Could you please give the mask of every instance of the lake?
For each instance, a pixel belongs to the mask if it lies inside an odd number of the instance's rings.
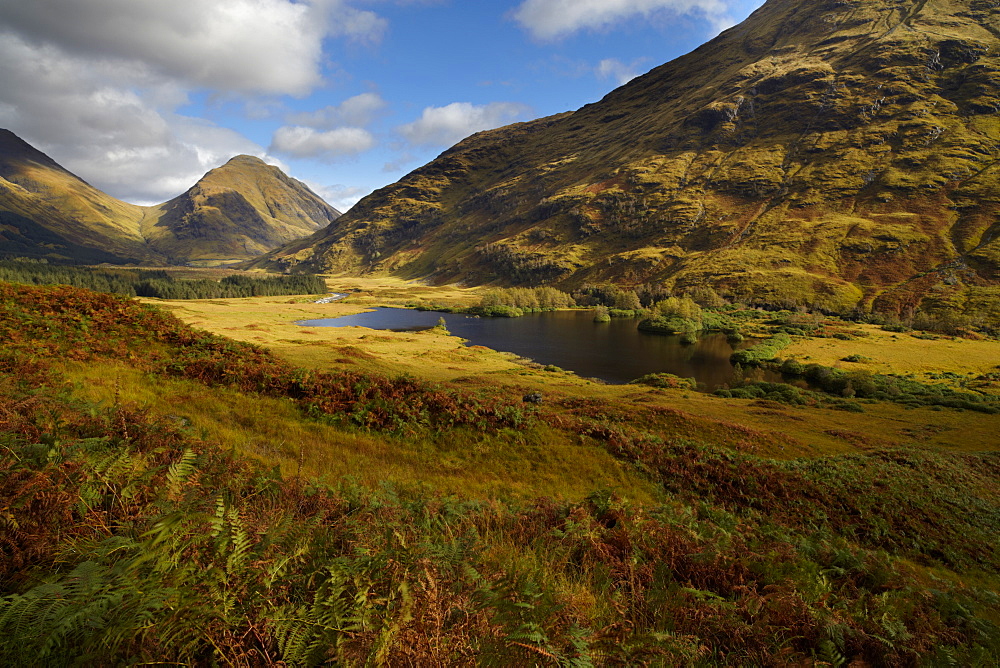
[[[709,391],[733,380],[733,368],[728,360],[733,350],[722,333],[705,334],[696,344],[682,345],[679,336],[666,336],[639,332],[635,319],[614,319],[609,323],[594,323],[592,310],[559,311],[529,314],[518,318],[480,318],[464,315],[394,308],[379,308],[373,311],[336,318],[302,321],[298,325],[339,327],[354,326],[397,331],[417,330],[433,327],[443,316],[451,333],[468,340],[470,344],[514,353],[544,365],[554,365],[588,378],[596,378],[612,383],[626,383],[649,373],[664,372],[687,378],[693,377]]]

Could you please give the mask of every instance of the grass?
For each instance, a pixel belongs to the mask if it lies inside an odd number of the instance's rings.
[[[119,396],[142,409],[173,420],[201,438],[257,460],[267,466],[279,466],[284,475],[335,481],[348,476],[367,486],[376,487],[382,484],[422,487],[472,498],[527,498],[542,496],[579,501],[595,488],[606,487],[646,503],[656,497],[655,487],[640,475],[617,462],[602,449],[582,444],[566,435],[544,428],[491,435],[456,429],[437,436],[389,438],[360,431],[340,429],[307,419],[292,401],[209,387],[195,381],[156,377],[117,362],[69,363],[61,366],[79,398],[109,408]]]
[[[852,324],[848,330],[861,333],[850,340],[840,340],[833,338],[799,338],[780,354],[784,357],[790,357],[806,363],[814,363],[834,367],[845,367],[840,362],[847,356],[858,355],[868,359],[851,364],[850,368],[861,368],[883,374],[911,375],[925,382],[935,382],[934,376],[948,372],[971,378],[995,372],[1000,361],[1000,341],[988,339],[976,340],[954,337],[942,337],[934,340],[920,339],[908,333],[887,332],[874,325]]]
[[[479,300],[474,291],[409,283],[397,279],[333,277],[329,280],[331,292],[352,292],[349,299],[325,305],[273,298],[172,302],[161,302],[187,323],[240,340],[263,345],[294,364],[322,370],[354,369],[394,374],[405,373],[439,382],[452,382],[468,388],[500,388],[516,397],[535,391],[543,393],[549,406],[565,401],[593,401],[613,408],[623,415],[667,410],[675,412],[658,427],[671,435],[700,438],[730,448],[749,447],[737,427],[752,430],[754,452],[760,455],[786,458],[851,452],[879,445],[917,443],[961,451],[975,451],[996,448],[995,417],[927,408],[909,409],[889,404],[865,405],[865,414],[849,414],[821,408],[791,407],[766,401],[730,400],[689,391],[599,384],[566,372],[553,373],[511,355],[476,346],[465,347],[458,338],[438,332],[392,332],[360,328],[304,328],[293,324],[298,320],[348,315],[376,305],[399,305],[417,301],[471,304]],[[869,334],[846,342],[835,338],[796,338],[790,347],[780,351],[781,356],[855,369],[869,367],[882,373],[890,366],[881,361],[897,347],[928,374],[971,373],[1000,358],[1000,341],[920,340],[905,334],[894,336],[873,326],[846,323],[845,331],[861,330]],[[841,363],[840,358],[856,352],[873,359],[872,363]],[[909,372],[903,363],[901,373]]]

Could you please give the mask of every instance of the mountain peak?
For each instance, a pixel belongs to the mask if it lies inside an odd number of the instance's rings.
[[[221,166],[211,170],[185,193],[159,207],[160,216],[156,224],[150,228],[149,235],[157,237],[159,245],[170,258],[177,259],[185,258],[208,259],[213,258],[248,259],[266,252],[282,244],[300,239],[328,225],[339,217],[340,213],[297,180],[288,176],[279,168],[251,155],[237,155]]]
[[[256,156],[245,154],[241,154],[233,157],[225,164],[228,165],[238,165],[242,164],[258,166],[268,166],[268,164],[262,159]]]
[[[40,151],[11,131],[6,129],[0,129],[0,176],[8,177],[15,167],[22,167],[26,163],[32,163],[52,169],[65,170],[46,154]]]
[[[49,257],[90,262],[164,262],[185,263],[195,260],[246,260],[293,240],[302,238],[330,223],[341,214],[305,186],[259,158],[248,155],[235,156],[224,165],[209,172],[184,194],[156,207],[140,207],[122,202],[88,184],[8,130],[0,130],[0,221],[0,255]]]

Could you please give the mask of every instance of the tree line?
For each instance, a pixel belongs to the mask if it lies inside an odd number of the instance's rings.
[[[320,277],[312,275],[277,276],[259,278],[236,274],[225,277],[218,281],[207,279],[177,279],[165,271],[127,268],[100,268],[53,264],[28,260],[0,260],[0,280],[31,285],[47,285],[58,284],[133,297],[139,296],[166,299],[208,299],[311,294],[322,294],[327,292],[325,281]]]

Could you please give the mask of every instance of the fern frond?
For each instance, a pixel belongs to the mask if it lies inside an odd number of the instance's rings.
[[[240,571],[247,561],[247,556],[253,546],[253,542],[242,521],[238,510],[234,509],[229,512],[228,518],[232,547],[227,557],[227,571],[232,574]]]
[[[171,497],[179,496],[181,492],[182,486],[196,469],[197,454],[189,448],[184,450],[180,459],[170,465],[166,479],[166,485],[168,493]]]
[[[346,635],[360,629],[361,623],[356,609],[357,597],[351,596],[348,590],[349,577],[337,568],[329,567],[329,577],[316,589],[310,606],[300,606],[290,609],[286,608],[279,610],[279,614],[269,621],[284,661],[291,665],[313,666],[325,661],[329,649],[339,647]]]

